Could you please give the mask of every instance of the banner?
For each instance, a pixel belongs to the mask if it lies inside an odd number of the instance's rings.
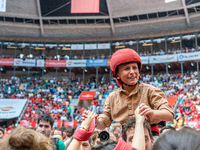
[[[83,50],[83,44],[72,44],[71,46],[71,50]]]
[[[190,53],[182,53],[178,54],[178,61],[186,61],[195,60],[199,60],[200,58],[200,52],[192,52]]]
[[[46,60],[45,66],[48,67],[66,67],[66,60]]]
[[[175,54],[171,54],[173,55],[169,55],[155,56],[149,56],[149,64],[164,63],[177,62],[177,55]]]
[[[110,49],[110,43],[100,43],[102,44],[98,44],[97,47],[99,49]]]
[[[62,126],[62,120],[54,120],[54,122],[53,127],[56,128],[61,128]]]
[[[44,67],[45,65],[45,61],[43,60],[37,60],[37,67]]]
[[[175,104],[177,99],[177,96],[172,96],[174,97],[167,97],[168,102],[172,107],[172,109]]]
[[[85,50],[96,50],[97,48],[97,44],[85,44]]]
[[[26,60],[14,58],[14,66],[18,66],[29,67],[35,67],[35,61],[36,63],[35,59],[30,59]]]
[[[0,58],[0,65],[3,66],[13,66],[14,64],[14,59],[4,58]]]
[[[101,0],[71,0],[71,13],[99,13],[100,2],[99,1]]]
[[[148,56],[146,57],[140,57],[142,62],[142,64],[148,64],[149,62],[149,57]]]
[[[101,66],[107,66],[107,59],[97,59],[93,60],[87,60],[87,67]]]
[[[70,67],[86,67],[86,61],[88,60],[68,60],[66,64],[68,64],[65,66]]]
[[[93,100],[93,99],[95,95],[96,91],[83,91],[79,97],[79,100]]]
[[[111,60],[112,59],[107,59],[107,66],[110,66]]]
[[[19,117],[20,114],[27,101],[26,99],[0,99],[0,119],[10,119],[14,118]]]
[[[199,129],[199,124],[198,120],[186,120],[186,123],[189,127],[193,128],[194,127],[197,129]]]
[[[6,0],[0,0],[0,12],[6,12]]]

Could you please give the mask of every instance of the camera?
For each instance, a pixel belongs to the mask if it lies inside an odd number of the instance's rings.
[[[98,138],[101,140],[99,141],[105,142],[103,141],[108,141],[110,139],[110,135],[107,131],[103,131],[99,133]]]

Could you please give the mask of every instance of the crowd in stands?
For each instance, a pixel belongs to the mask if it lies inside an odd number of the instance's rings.
[[[17,56],[17,58],[28,59],[37,59],[54,60],[68,60],[87,59],[110,59],[112,57],[112,53],[111,55],[106,55],[103,53],[99,54],[91,55],[86,56],[78,54],[75,54],[71,56],[67,55],[63,55],[49,56],[45,55],[45,53],[43,53],[39,56],[33,56],[33,54],[28,55],[26,56],[22,54],[19,54],[23,56]],[[165,50],[161,49],[157,51],[154,50],[152,54],[148,51],[139,52],[139,55],[142,56],[155,56],[169,54],[174,54],[183,53],[194,52],[196,51],[195,48],[190,48],[186,47],[181,49],[177,48],[168,49],[166,53]],[[14,58],[14,56],[11,57],[10,55],[1,55],[0,58]],[[197,48],[197,51],[199,51],[200,49],[199,45]]]
[[[39,118],[46,114],[49,114],[53,120],[63,120],[68,121],[75,120],[80,123],[84,111],[90,110],[98,114],[102,112],[101,107],[103,105],[102,100],[107,97],[110,93],[118,87],[115,78],[111,79],[111,83],[107,83],[102,79],[98,86],[96,87],[95,83],[89,80],[84,86],[82,82],[78,82],[77,78],[73,78],[71,82],[65,79],[58,79],[53,78],[48,80],[43,80],[39,78],[13,77],[9,79],[1,79],[0,98],[7,98],[16,99],[25,98],[29,99],[29,104],[24,114],[21,119],[24,120],[35,120],[39,122]],[[152,76],[148,74],[141,74],[139,81],[142,82],[153,85],[163,90],[166,96],[170,97],[174,96],[178,96],[178,108],[176,114],[176,120],[174,120],[174,124],[182,124],[179,126],[185,126],[188,121],[200,121],[200,83],[198,80],[198,72],[187,71],[182,78],[180,73],[173,74],[159,73],[152,78]],[[82,108],[74,107],[74,111],[70,106],[70,102],[75,98],[78,98],[82,91],[87,91],[92,88],[96,88],[96,94],[90,108]],[[64,142],[66,148],[72,142],[71,138],[76,128],[68,127],[63,127],[53,131],[50,137],[57,137]],[[84,148],[91,147],[95,145],[99,145],[98,138],[100,132],[99,130],[95,130],[88,142],[81,142],[80,147]],[[113,125],[107,131],[111,137],[115,137],[111,140],[115,141],[122,138],[122,129],[121,127]],[[7,128],[6,132],[3,128],[0,128],[0,139],[4,133],[9,134],[12,130],[16,130],[16,132],[26,132],[28,134],[39,134],[37,133],[33,133],[27,129],[15,129],[15,126]],[[182,130],[183,134],[187,130],[188,134],[197,130],[198,130],[197,126],[194,126],[195,129],[186,129]],[[129,132],[127,136],[123,138],[125,141],[131,145],[132,141],[129,137]],[[149,146],[152,147],[152,136],[149,132]],[[127,124],[135,120],[127,120]],[[171,127],[174,130],[169,132],[175,132],[174,127],[178,127],[177,126]],[[178,135],[181,132],[175,131],[178,133],[170,133]],[[158,141],[162,140],[162,134]],[[38,132],[43,133],[38,128]],[[168,128],[164,127],[161,131]],[[158,138],[153,137],[154,141]],[[103,147],[106,145],[99,144]],[[116,146],[117,142],[113,145]],[[11,138],[11,135],[7,137]],[[38,138],[43,138],[39,136]],[[158,146],[157,142],[156,146]]]

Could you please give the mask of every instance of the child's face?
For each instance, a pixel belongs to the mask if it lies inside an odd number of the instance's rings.
[[[125,83],[129,85],[134,85],[138,82],[139,76],[140,76],[138,67],[137,63],[130,63],[128,64],[120,65],[119,68],[117,75],[117,79],[120,79]]]

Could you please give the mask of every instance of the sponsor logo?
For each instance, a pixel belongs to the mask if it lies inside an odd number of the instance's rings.
[[[85,98],[93,97],[93,95],[87,94],[86,95],[82,95],[82,97],[87,97]]]
[[[73,64],[72,63],[70,60],[68,63],[69,66]]]
[[[18,64],[20,63],[20,60],[16,60],[15,63]]]
[[[183,59],[184,57],[185,56],[181,55],[180,54],[179,59]]]
[[[13,107],[0,107],[1,110],[4,111],[9,111],[13,109]]]

